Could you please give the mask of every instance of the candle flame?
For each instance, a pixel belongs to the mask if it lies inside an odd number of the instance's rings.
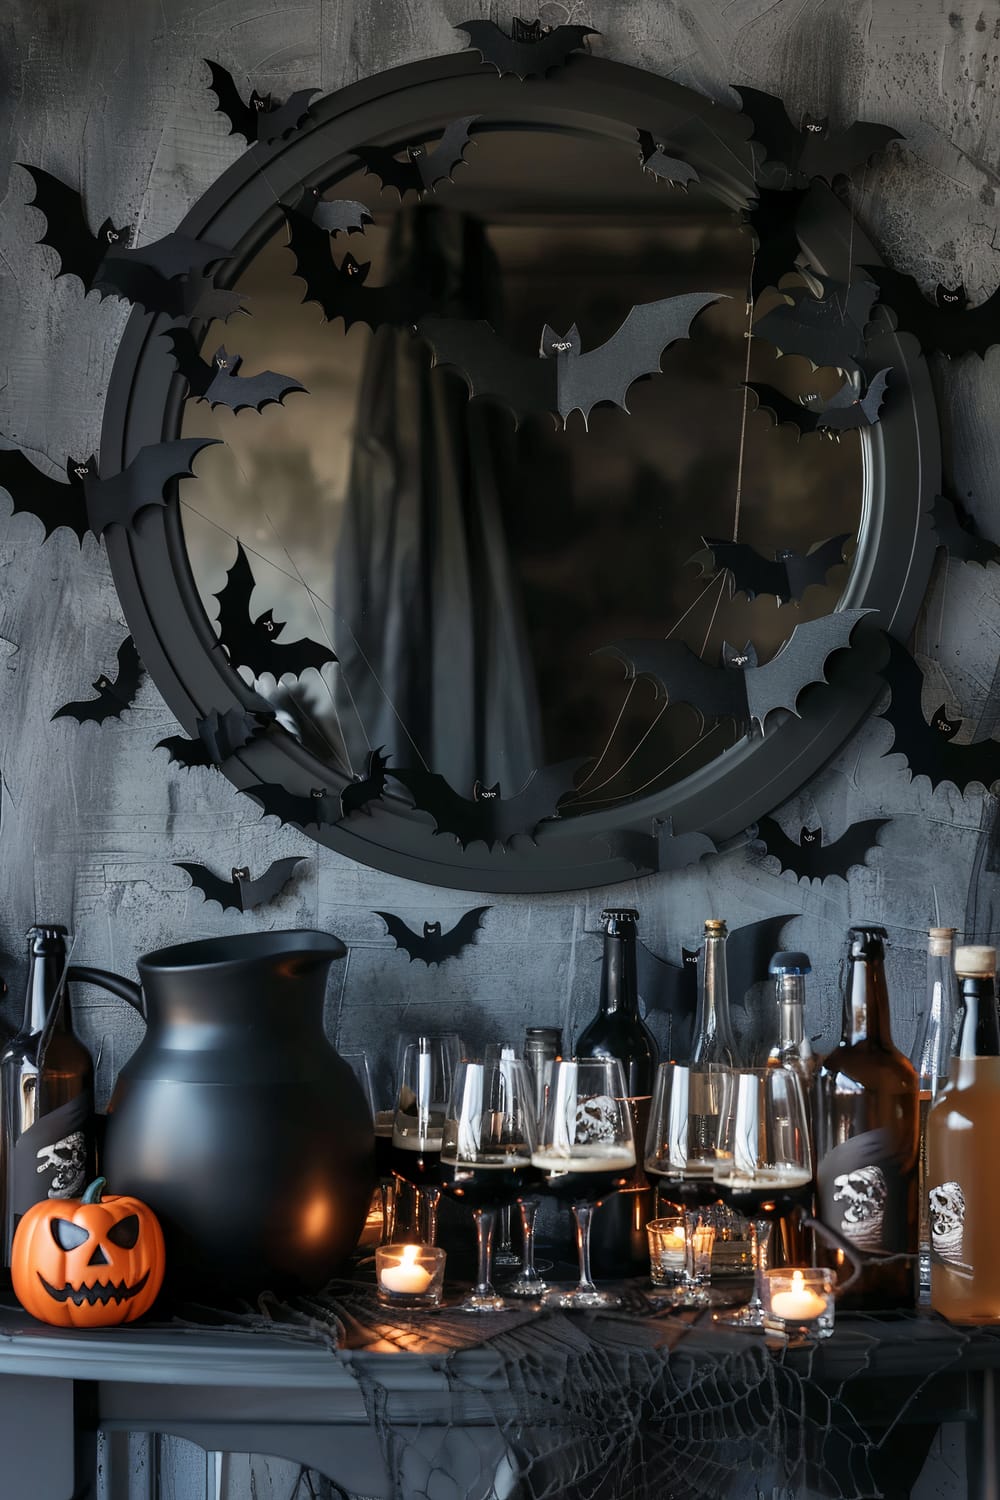
[[[795,1270],[793,1273],[793,1284],[792,1289],[793,1293],[804,1290],[804,1278],[801,1270]]]
[[[400,1264],[405,1267],[412,1266],[416,1264],[421,1248],[419,1245],[405,1245],[402,1252],[402,1256]]]

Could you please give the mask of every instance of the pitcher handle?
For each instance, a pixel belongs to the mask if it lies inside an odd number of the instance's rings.
[[[104,989],[124,1000],[134,1008],[146,1020],[147,1016],[143,993],[140,985],[112,972],[87,966],[71,965],[67,971],[67,979],[71,982],[88,983]]]

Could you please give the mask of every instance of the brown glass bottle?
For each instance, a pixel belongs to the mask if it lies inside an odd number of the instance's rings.
[[[948,1078],[930,1110],[927,1127],[927,1172],[931,1256],[930,1299],[933,1309],[957,1324],[1000,1324],[1000,1257],[997,1252],[999,1215],[996,1197],[997,1126],[1000,1122],[1000,1037],[995,990],[996,953],[993,948],[967,947],[955,950],[955,966],[961,979],[961,1033],[958,1053],[950,1064]]]
[[[845,994],[843,1035],[839,1046],[825,1059],[816,1082],[817,1205],[820,1219],[849,1241],[863,1254],[917,1256],[918,1079],[914,1068],[892,1043],[888,995],[884,970],[884,928],[867,926],[850,928],[848,981]],[[914,1261],[905,1258],[884,1263],[868,1260],[856,1284],[842,1299],[842,1306],[872,1310],[915,1305]],[[833,1252],[834,1265],[843,1266],[843,1252]]]
[[[69,994],[65,979],[67,959],[64,928],[49,923],[29,929],[29,971],[23,1024],[0,1055],[0,1172],[2,1265],[9,1268],[12,1239],[21,1216],[31,1205],[46,1198],[77,1198],[96,1174],[94,1144],[93,1069],[89,1051],[73,1036]]]
[[[653,1082],[659,1060],[656,1042],[639,1015],[636,951],[638,913],[633,909],[616,908],[603,911],[604,949],[599,1008],[596,1016],[579,1037],[574,1053],[581,1058],[615,1057],[622,1063],[633,1117],[637,1162],[632,1180],[626,1188],[610,1196],[594,1219],[591,1241],[592,1257],[596,1274],[607,1276],[642,1274],[648,1270],[647,1222],[653,1217],[653,1190],[641,1165],[650,1108]]]

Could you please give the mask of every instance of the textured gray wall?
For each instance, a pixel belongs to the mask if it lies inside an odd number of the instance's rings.
[[[101,728],[49,721],[52,710],[113,664],[123,620],[102,548],[61,532],[43,547],[39,522],[0,504],[0,946],[17,955],[32,918],[67,919],[77,934],[75,958],[129,973],[137,954],[172,940],[270,926],[316,925],[339,933],[352,948],[329,996],[328,1030],[344,1047],[369,1047],[383,1059],[401,1028],[446,1021],[479,1039],[546,1019],[579,1026],[594,1006],[597,978],[591,932],[608,891],[527,899],[497,896],[478,945],[440,971],[409,965],[388,946],[372,907],[391,908],[416,922],[457,912],[481,900],[373,873],[268,822],[221,777],[169,768],[154,742],[177,727],[147,680],[134,710]],[[330,90],[384,68],[454,48],[468,0],[310,0],[254,7],[232,0],[6,0],[0,20],[0,366],[0,433],[58,472],[66,457],[97,449],[103,398],[125,312],[49,275],[52,253],[33,246],[41,227],[17,160],[39,164],[83,188],[95,213],[136,224],[143,239],[166,233],[241,148],[212,109],[201,60],[206,54],[282,93],[309,82]],[[670,5],[660,0],[577,0],[542,7],[547,21],[589,20],[602,31],[593,51],[666,74],[731,107],[730,82],[753,84],[846,125],[857,116],[892,124],[908,138],[857,181],[855,212],[892,262],[930,286],[962,276],[974,301],[1000,284],[998,228],[1000,9],[990,0],[726,0]],[[613,896],[642,908],[644,937],[662,953],[694,938],[706,913],[740,924],[779,910],[801,910],[785,939],[814,955],[811,1028],[831,1043],[839,1026],[838,974],[844,926],[865,916],[887,924],[894,944],[890,975],[898,1041],[909,1046],[923,986],[923,932],[931,921],[976,925],[980,939],[1000,928],[982,831],[992,824],[993,799],[912,781],[884,723],[874,718],[782,817],[789,829],[819,819],[835,833],[856,817],[891,816],[869,868],[809,889],[743,850],[681,874],[617,887]],[[1000,570],[939,561],[915,642],[945,673],[944,697],[989,734],[996,722],[994,686],[1000,634]],[[936,362],[948,484],[987,533],[1000,538],[1000,348],[985,357]],[[170,861],[201,858],[260,869],[287,852],[311,856],[307,873],[278,904],[248,919],[204,905]],[[139,1023],[117,1002],[87,991],[79,997],[80,1028],[101,1058],[103,1089],[139,1038]]]

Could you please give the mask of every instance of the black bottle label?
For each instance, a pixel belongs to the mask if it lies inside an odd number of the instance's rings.
[[[909,1198],[912,1186],[912,1170],[906,1170],[906,1156],[900,1153],[898,1136],[886,1129],[877,1129],[856,1135],[830,1150],[817,1166],[817,1189],[821,1220],[863,1251],[906,1252],[913,1248],[909,1243]]]
[[[80,1095],[42,1116],[20,1136],[14,1146],[11,1158],[10,1203],[14,1224],[34,1204],[45,1199],[62,1199],[80,1197],[88,1184],[88,1173],[92,1170],[93,1103],[90,1091],[86,1090]]]

